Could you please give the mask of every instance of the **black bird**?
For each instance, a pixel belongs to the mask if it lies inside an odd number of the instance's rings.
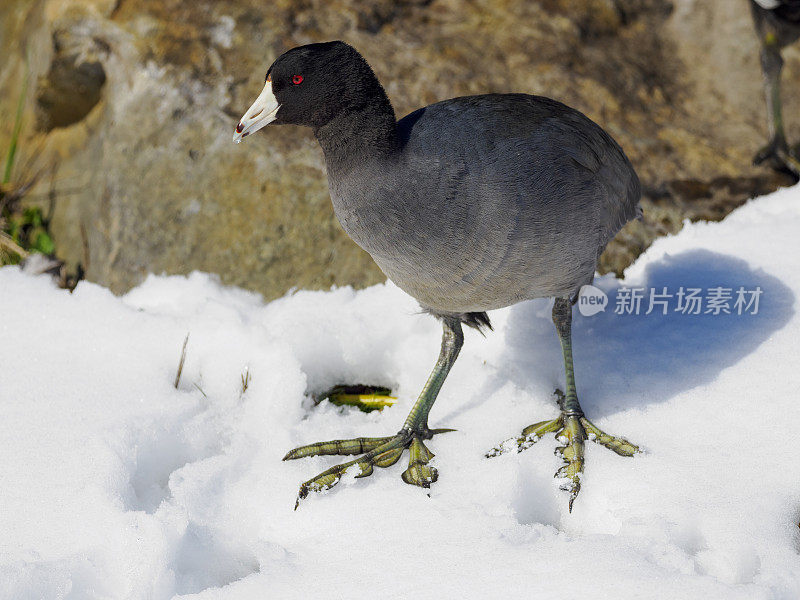
[[[758,164],[768,161],[776,167],[788,170],[800,178],[800,158],[795,151],[790,150],[785,136],[782,109],[780,82],[783,61],[780,50],[800,38],[800,0],[750,0],[751,8],[756,30],[761,44],[761,62],[764,78],[770,142],[755,155],[754,162]]]
[[[489,452],[492,457],[511,445],[523,450],[549,431],[567,440],[560,450],[565,464],[559,472],[571,494],[570,507],[580,488],[585,439],[590,438],[626,457],[639,450],[626,440],[603,433],[585,417],[578,400],[573,369],[571,338],[572,306],[582,286],[592,281],[601,251],[627,221],[639,216],[640,182],[621,148],[604,130],[581,113],[553,99],[523,94],[494,94],[454,98],[421,108],[397,122],[391,103],[369,65],[355,49],[340,41],[296,47],[280,56],[267,71],[264,89],[236,127],[235,142],[271,123],[311,126],[324,152],[333,209],[347,234],[371,255],[385,274],[443,323],[441,354],[415,405],[397,435],[315,443],[289,451],[284,460],[317,455],[363,455],[332,468],[302,484],[298,498],[335,485],[348,467],[359,465],[361,478],[371,474],[374,466],[389,467],[409,448],[411,464],[401,476],[406,483],[427,487],[438,478],[424,441],[447,429],[429,429],[427,416],[463,344],[462,324],[478,329],[492,328],[486,311],[541,297],[555,297],[552,315],[561,343],[566,373],[566,392],[560,395],[561,416],[527,427],[518,438]]]

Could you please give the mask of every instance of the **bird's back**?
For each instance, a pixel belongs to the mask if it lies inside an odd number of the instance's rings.
[[[771,9],[782,19],[800,26],[800,0],[778,0],[777,5]]]
[[[781,46],[791,43],[798,36],[792,35],[800,26],[800,0],[750,0],[757,26],[760,30],[766,25],[765,33],[778,28],[779,37]],[[781,31],[782,28],[788,28],[788,31]],[[768,22],[763,23],[764,19]]]
[[[384,204],[382,215],[392,214],[395,223],[385,223],[387,234],[367,248],[385,272],[426,307],[441,312],[465,312],[489,310],[534,297],[571,295],[592,278],[599,254],[619,229],[639,213],[640,182],[617,142],[583,114],[551,99],[521,94],[457,97],[417,110],[398,122],[399,162],[390,169],[393,181],[376,194]],[[359,232],[350,232],[357,241]]]
[[[415,161],[427,161],[428,168],[417,165],[416,170],[450,178],[450,186],[461,181],[467,188],[460,190],[482,205],[482,199],[470,191],[479,178],[487,193],[493,192],[500,198],[517,200],[527,210],[536,211],[538,203],[549,202],[558,196],[560,206],[567,208],[583,203],[600,204],[602,208],[598,225],[604,228],[605,244],[629,220],[637,216],[640,197],[639,179],[621,148],[603,129],[580,112],[552,99],[524,94],[490,94],[449,99],[415,111],[398,122],[398,133],[404,155]],[[561,190],[551,189],[556,184]]]

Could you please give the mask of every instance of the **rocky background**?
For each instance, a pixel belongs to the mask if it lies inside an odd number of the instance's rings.
[[[684,219],[719,219],[749,197],[793,182],[789,177],[751,166],[751,156],[767,139],[757,45],[746,0],[381,0],[2,0],[0,18],[0,149],[10,137],[16,104],[29,76],[16,179],[42,174],[28,200],[53,205],[52,227],[58,254],[72,265],[83,263],[88,278],[122,292],[151,272],[184,273],[197,269],[218,273],[224,281],[277,297],[292,287],[327,288],[333,284],[368,285],[384,279],[369,257],[345,237],[330,208],[321,152],[308,129],[265,130],[238,147],[230,142],[234,125],[261,89],[266,69],[282,50],[305,43],[342,38],[359,49],[375,69],[400,115],[437,100],[464,94],[517,91],[548,95],[576,107],[607,128],[629,154],[645,187],[645,222],[629,224],[603,256],[603,269],[621,271],[658,235],[679,230]],[[790,140],[800,140],[800,47],[784,52],[785,115]]]

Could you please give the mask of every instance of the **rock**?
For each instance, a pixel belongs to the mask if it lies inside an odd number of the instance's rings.
[[[239,147],[230,143],[232,128],[262,87],[264,71],[280,52],[297,44],[341,38],[356,46],[374,67],[400,115],[433,101],[471,93],[521,91],[552,96],[578,108],[612,132],[634,162],[645,186],[645,222],[630,224],[602,257],[602,269],[620,272],[658,235],[678,231],[684,218],[721,218],[749,196],[791,182],[750,165],[751,155],[767,138],[757,48],[746,3],[723,0],[594,0],[578,3],[561,0],[333,0],[329,2],[232,0],[228,2],[164,0],[6,0],[0,7],[0,51],[7,59],[0,68],[0,140],[7,139],[29,56],[30,79],[21,154],[36,157],[30,169],[52,168],[53,177],[42,177],[35,194],[55,194],[53,230],[60,256],[72,264],[83,261],[88,277],[121,293],[151,272],[182,273],[197,269],[219,273],[223,281],[276,297],[293,287],[326,288],[334,284],[367,285],[384,279],[369,257],[345,236],[332,214],[321,152],[309,131],[297,128],[267,129]],[[786,81],[798,80],[799,53],[786,52]],[[800,124],[788,116],[787,131],[792,139],[800,138]],[[786,115],[797,114],[797,100],[788,99]]]

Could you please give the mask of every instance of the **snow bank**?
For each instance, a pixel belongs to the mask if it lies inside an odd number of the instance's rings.
[[[281,463],[287,449],[317,440],[391,434],[399,428],[438,355],[440,327],[395,286],[381,285],[362,291],[300,292],[266,305],[254,294],[223,287],[211,276],[153,277],[122,298],[85,282],[72,295],[10,267],[0,271],[0,599],[115,598],[137,599],[362,598],[800,598],[800,485],[797,343],[800,333],[795,296],[800,290],[800,187],[750,202],[721,223],[688,225],[679,235],[658,241],[620,280],[604,276],[595,284],[612,297],[621,287],[740,286],[762,289],[758,314],[616,315],[611,308],[592,317],[576,316],[574,337],[578,384],[584,408],[597,426],[643,445],[648,453],[627,460],[590,443],[583,488],[572,515],[553,475],[559,465],[551,436],[524,453],[486,460],[483,452],[532,423],[556,415],[552,391],[564,378],[548,300],[530,302],[492,313],[496,331],[484,339],[472,331],[431,416],[431,426],[459,429],[431,440],[441,478],[429,492],[401,483],[405,460],[366,479],[347,477],[327,495],[313,495],[293,511],[298,484],[338,461],[334,456]],[[343,381],[387,384],[399,393],[398,404],[377,414],[310,403],[305,394]],[[191,334],[179,390],[172,386],[185,333]]]

